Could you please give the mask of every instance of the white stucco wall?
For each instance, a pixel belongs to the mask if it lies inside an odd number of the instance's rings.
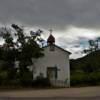
[[[57,66],[57,68],[61,70],[58,71],[58,76],[57,80],[59,80],[63,81],[67,80],[67,83],[70,87],[70,74],[69,59],[69,53],[64,51],[64,50],[61,49],[55,46],[55,51],[51,51],[50,52],[49,47],[45,47],[44,50],[44,57],[40,58],[39,59],[35,61],[35,70],[36,74],[35,72],[34,77],[36,77],[41,73],[43,73],[44,77],[47,77],[47,67],[53,67]]]

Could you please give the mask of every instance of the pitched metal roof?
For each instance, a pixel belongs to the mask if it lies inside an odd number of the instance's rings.
[[[70,54],[72,53],[56,45],[52,45],[64,51],[65,52],[69,53]],[[43,48],[49,47],[49,45],[45,46]]]

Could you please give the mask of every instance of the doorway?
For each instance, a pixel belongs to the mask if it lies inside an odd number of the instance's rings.
[[[56,74],[58,74],[57,71],[57,67],[47,67],[47,78],[51,80],[56,80],[58,75]]]

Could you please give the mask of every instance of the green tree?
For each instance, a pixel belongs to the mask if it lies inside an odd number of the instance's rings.
[[[34,64],[34,62],[32,60],[35,58],[36,59],[43,56],[42,50],[43,52],[43,50],[38,43],[40,43],[42,39],[41,36],[42,31],[40,29],[37,31],[36,32],[30,31],[30,36],[25,36],[24,31],[23,29],[18,26],[19,25],[12,24],[12,27],[15,29],[17,38],[16,45],[17,43],[18,52],[18,56],[17,60],[19,61],[19,74],[20,82],[21,80],[22,84],[25,84],[26,81],[26,84],[29,83],[30,80],[31,82],[33,74],[34,73],[30,72],[30,66]]]
[[[90,53],[96,51],[100,49],[99,46],[100,37],[98,37],[94,40],[92,40],[92,39],[88,41],[89,47],[89,49],[87,49],[83,50],[85,54],[86,53]]]
[[[2,63],[0,67],[2,68],[0,68],[1,70],[1,74],[0,75],[1,75],[3,80],[2,81],[3,84],[13,81],[16,79],[16,73],[17,71],[15,67],[14,66],[16,58],[16,50],[14,45],[13,38],[11,34],[11,31],[10,30],[6,28],[2,28],[1,35],[2,33],[2,37],[4,41],[4,42],[0,49],[2,49],[0,51],[1,55],[0,59],[2,60],[0,61],[4,61],[0,63]]]
[[[35,32],[31,31],[30,30],[30,35],[25,35],[24,29],[18,26],[19,25],[12,24],[12,28],[13,28],[15,32],[10,31],[11,29],[6,28],[2,28],[1,35],[2,33],[1,37],[3,38],[4,42],[1,46],[0,49],[0,55],[1,53],[0,59],[2,62],[2,64],[0,66],[0,74],[1,72],[0,76],[4,81],[6,83],[10,82],[11,83],[13,81],[17,81],[22,85],[29,85],[32,80],[33,76],[32,74],[33,74],[32,70],[30,70],[31,66],[34,64],[33,59],[38,59],[38,58],[43,56],[44,55],[42,51],[44,50],[42,49],[40,44],[44,41],[43,40],[41,37],[42,30],[40,30],[40,29]],[[15,62],[19,62],[19,64],[16,69]],[[12,35],[13,33],[13,37]]]

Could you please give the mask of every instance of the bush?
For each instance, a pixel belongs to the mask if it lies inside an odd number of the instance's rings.
[[[95,85],[100,85],[100,72],[84,73],[86,72],[76,72],[72,74],[71,77],[71,86],[87,86],[92,85],[90,86]]]
[[[51,86],[50,82],[48,78],[37,78],[37,79],[33,81],[33,86],[37,87],[41,87],[45,88],[46,87],[50,87]]]

